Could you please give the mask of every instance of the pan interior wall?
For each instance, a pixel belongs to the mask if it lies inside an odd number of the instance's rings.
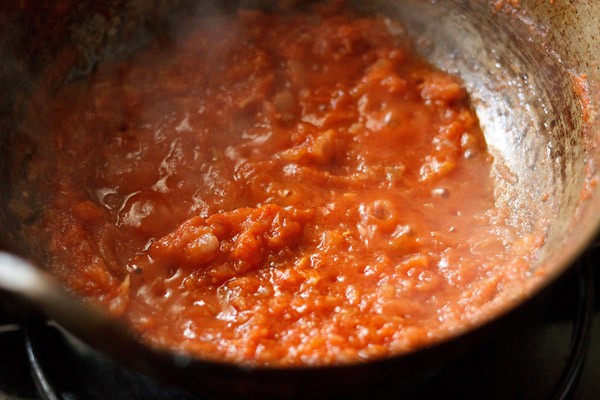
[[[552,47],[555,31],[534,24],[528,14],[541,18],[552,15],[551,24],[558,24],[557,9],[568,6],[537,6],[532,1],[522,1],[522,8],[533,12],[497,10],[488,2],[396,0],[382,0],[369,2],[353,1],[353,6],[361,12],[383,14],[399,19],[418,43],[426,58],[441,69],[457,74],[463,79],[471,95],[494,160],[498,204],[510,208],[510,221],[524,233],[542,230],[548,233],[538,264],[560,253],[566,237],[572,233],[576,214],[580,213],[581,194],[589,177],[588,163],[590,159],[588,141],[590,123],[584,125],[580,98],[575,92],[570,67],[585,67],[582,57],[589,56],[592,49],[585,50],[582,43],[575,43],[576,49],[557,51]],[[4,207],[19,188],[14,182],[24,179],[22,165],[36,150],[29,140],[15,136],[14,127],[39,76],[56,75],[56,84],[91,71],[98,59],[106,56],[123,57],[153,38],[168,40],[170,30],[178,26],[181,16],[191,13],[202,16],[232,11],[241,3],[280,9],[293,7],[301,3],[292,1],[165,1],[155,2],[131,1],[127,2],[111,1],[100,4],[86,2],[84,7],[75,2],[63,12],[28,1],[17,11],[0,6],[0,16],[4,26],[0,46],[4,61],[0,76],[0,86],[7,95],[2,101],[0,143],[3,154],[11,153],[0,162],[2,209],[0,216],[3,226],[11,227],[0,238],[5,247],[18,247],[18,224],[11,224],[13,212]],[[46,69],[54,58],[66,56],[59,72]],[[26,151],[15,155],[15,143]],[[38,18],[40,7],[44,7],[45,19]],[[583,39],[595,33],[586,31]],[[17,43],[33,50],[18,48]]]

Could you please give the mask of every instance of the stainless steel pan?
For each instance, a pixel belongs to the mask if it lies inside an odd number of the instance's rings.
[[[194,390],[229,396],[300,397],[328,394],[362,395],[375,386],[395,382],[410,390],[449,359],[495,328],[512,312],[560,277],[593,239],[600,222],[598,177],[600,126],[600,3],[594,0],[557,1],[403,0],[355,1],[351,4],[363,13],[381,13],[400,20],[417,40],[426,58],[441,68],[460,75],[468,87],[495,161],[494,169],[498,185],[497,200],[512,209],[512,222],[524,233],[542,229],[547,237],[537,260],[531,265],[532,279],[528,288],[514,288],[504,294],[506,301],[497,309],[495,318],[462,335],[413,353],[355,365],[288,369],[254,368],[208,362],[172,353],[158,352],[141,344],[121,326],[68,294],[62,287],[23,258],[43,267],[43,246],[32,245],[21,229],[35,217],[35,195],[26,207],[15,206],[28,160],[36,154],[35,138],[21,137],[17,128],[23,111],[32,104],[31,95],[42,82],[53,82],[46,88],[49,92],[74,75],[88,73],[99,58],[124,54],[168,32],[168,27],[187,14],[236,9],[238,1],[108,1],[103,3],[66,0],[59,5],[25,1],[0,7],[0,245],[9,252],[0,253],[0,282],[5,306],[28,316],[33,309],[54,320],[73,336],[125,364]],[[302,6],[302,2],[287,1],[276,4],[262,1],[260,5],[272,8]]]

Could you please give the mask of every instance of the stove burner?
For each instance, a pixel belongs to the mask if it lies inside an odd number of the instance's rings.
[[[25,345],[27,354],[31,367],[33,379],[40,398],[44,400],[83,400],[94,399],[127,400],[134,399],[197,400],[202,398],[190,394],[180,389],[170,387],[159,383],[143,374],[123,368],[103,355],[79,343],[69,343],[59,327],[42,322],[29,326],[25,329]]]
[[[454,361],[449,365],[417,395],[414,399],[434,399],[442,397],[468,399],[552,399],[559,400],[574,399],[578,391],[578,384],[584,368],[592,334],[594,316],[598,313],[594,305],[594,281],[600,274],[594,275],[592,258],[588,257],[578,264],[570,276],[544,293],[527,312],[522,323],[503,331],[466,355]]]
[[[581,374],[586,372],[586,358],[590,353],[590,345],[595,321],[600,323],[600,313],[594,303],[594,280],[599,279],[600,273],[594,273],[594,257],[589,255],[575,267],[570,275],[538,299],[524,321],[498,333],[470,352],[449,363],[440,373],[422,387],[411,399],[418,400],[436,399],[442,397],[468,399],[594,399],[598,393],[584,394],[580,387]],[[70,343],[59,328],[51,323],[35,322],[23,329],[25,344],[22,358],[15,363],[19,372],[4,368],[0,359],[0,399],[78,400],[83,399],[179,399],[184,400],[203,399],[180,389],[161,384],[146,376],[123,368],[87,347]],[[17,396],[3,397],[7,374],[31,373],[37,393],[22,391]],[[0,332],[0,351],[7,346],[16,347],[18,327],[6,325]],[[596,363],[591,366],[597,378],[600,364]]]
[[[590,343],[592,328],[594,309],[594,278],[591,261],[583,265],[579,265],[577,271],[578,299],[576,315],[572,337],[572,348],[557,389],[554,399],[559,400],[564,400],[573,397],[583,369]]]

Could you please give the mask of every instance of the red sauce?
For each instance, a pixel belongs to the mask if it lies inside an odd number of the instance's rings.
[[[49,237],[50,270],[77,293],[99,303],[131,325],[146,343],[187,352],[202,358],[261,365],[292,365],[345,363],[406,352],[449,337],[486,318],[486,307],[508,286],[527,278],[534,238],[517,238],[495,206],[490,154],[464,88],[458,79],[435,69],[416,56],[400,25],[381,17],[329,16],[316,13],[279,15],[242,10],[235,16],[209,19],[183,35],[173,46],[156,45],[125,61],[104,61],[93,75],[61,88],[51,108],[51,151],[57,155],[41,162],[53,191],[40,225]]]

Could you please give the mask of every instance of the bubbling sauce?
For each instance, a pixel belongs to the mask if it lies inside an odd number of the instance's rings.
[[[495,205],[490,156],[476,116],[460,80],[425,63],[414,51],[400,24],[382,17],[312,12],[279,14],[243,9],[235,15],[214,17],[184,32],[173,45],[157,44],[125,60],[105,60],[91,76],[69,83],[56,93],[49,115],[50,154],[39,164],[51,193],[39,225],[48,238],[49,270],[74,292],[105,307],[112,315],[127,322],[142,340],[154,346],[186,352],[201,358],[255,365],[320,365],[356,362],[411,351],[451,336],[485,319],[488,305],[508,286],[527,279],[537,238],[517,235]]]

